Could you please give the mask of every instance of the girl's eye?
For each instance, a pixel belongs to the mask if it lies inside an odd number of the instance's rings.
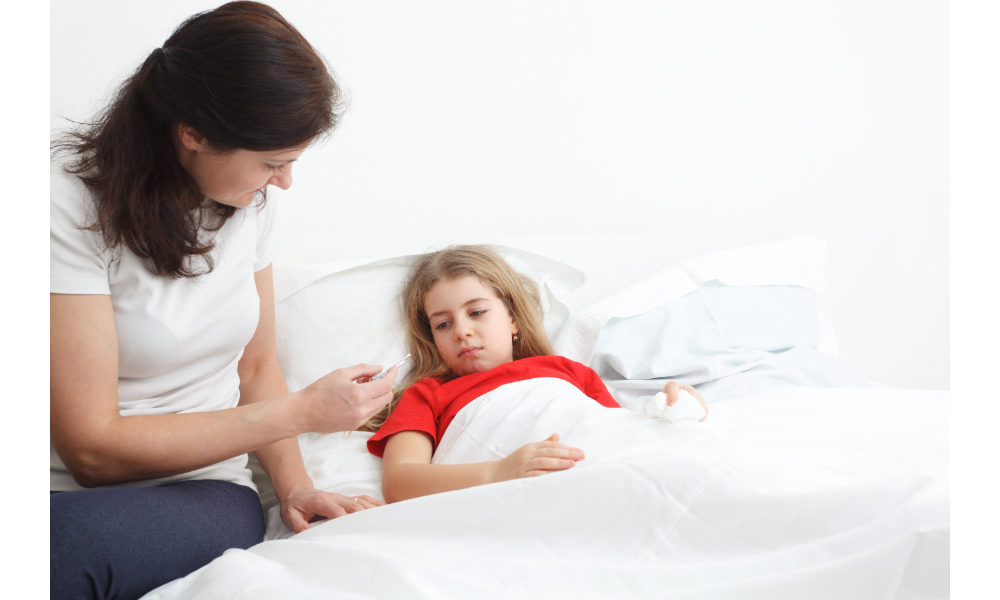
[[[446,328],[450,323],[451,322],[444,321],[435,326],[435,329],[440,330]]]
[[[274,166],[268,165],[269,169],[274,172],[279,172],[283,171],[285,165],[281,163],[281,165]]]
[[[469,316],[479,316],[486,313],[488,311],[484,309],[485,310],[480,310],[471,312]]]

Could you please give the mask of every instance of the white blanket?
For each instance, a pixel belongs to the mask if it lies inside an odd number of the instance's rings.
[[[329,521],[291,539],[265,542],[247,551],[232,550],[199,571],[155,590],[146,598],[613,598],[638,597],[771,599],[776,598],[944,598],[949,590],[948,412],[946,392],[789,388],[712,404],[707,422],[664,422],[619,409],[602,408],[562,380],[539,379],[503,386],[468,405],[451,424],[433,460],[439,464],[498,459],[521,445],[559,432],[564,442],[582,448],[588,457],[568,471],[415,499]]]

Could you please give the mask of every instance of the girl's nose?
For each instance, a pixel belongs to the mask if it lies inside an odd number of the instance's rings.
[[[461,322],[457,322],[454,331],[455,331],[456,339],[460,340],[471,335],[474,331],[468,322],[463,321]]]

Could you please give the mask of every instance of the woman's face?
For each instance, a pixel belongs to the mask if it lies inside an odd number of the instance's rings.
[[[424,296],[424,306],[438,352],[453,373],[460,375],[483,372],[513,360],[512,335],[518,332],[518,328],[502,301],[476,277],[467,276],[455,279],[439,281]]]
[[[286,190],[292,185],[292,164],[305,150],[308,144],[295,148],[271,152],[258,152],[240,149],[227,153],[215,153],[198,133],[188,127],[182,127],[179,133],[179,157],[183,166],[195,180],[204,195],[218,203],[241,208],[250,205],[258,192],[269,184]]]

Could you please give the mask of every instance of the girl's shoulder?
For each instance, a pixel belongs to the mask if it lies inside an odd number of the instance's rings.
[[[539,372],[538,376],[542,376],[542,372],[557,373],[563,373],[582,383],[588,382],[594,379],[599,379],[598,373],[586,365],[566,357],[554,355],[525,358],[515,362],[521,363],[530,370]]]
[[[439,387],[442,383],[440,379],[436,377],[426,377],[418,380],[409,386],[407,389],[420,388],[420,387],[433,389]]]
[[[429,395],[434,395],[448,381],[438,377],[426,377],[418,380],[406,388],[404,395],[410,394]]]
[[[516,361],[525,365],[529,365],[562,369],[567,369],[575,371],[584,370],[592,370],[583,364],[563,356],[555,355],[548,355],[546,356],[539,356],[523,358]]]
[[[426,377],[418,380],[407,388],[403,395],[420,396],[430,399],[447,396],[484,383],[491,380],[508,378],[512,380],[519,380],[536,377],[556,376],[560,373],[569,375],[576,379],[587,380],[592,375],[597,378],[596,372],[585,365],[562,356],[544,356],[526,357],[500,365],[488,371],[455,377]]]

